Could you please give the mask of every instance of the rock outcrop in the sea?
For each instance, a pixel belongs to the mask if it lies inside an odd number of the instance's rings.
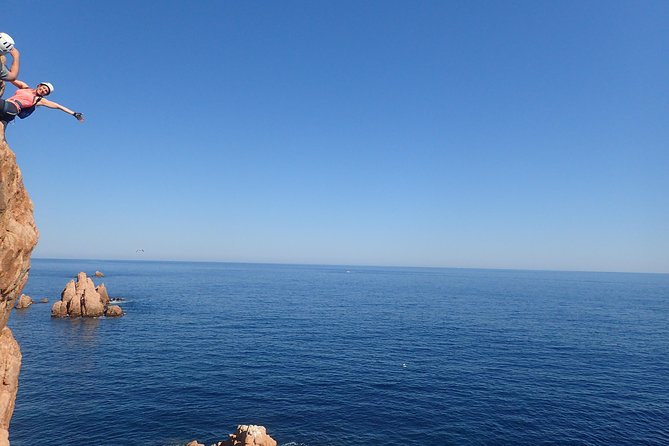
[[[218,443],[217,446],[276,446],[277,442],[268,435],[264,426],[250,425],[239,425],[235,433],[229,435],[229,439]]]
[[[229,435],[229,439],[212,444],[211,446],[277,446],[277,442],[272,437],[268,435],[265,427],[254,425],[239,425],[235,433]],[[206,446],[194,440],[185,445],[188,446]]]
[[[22,293],[16,304],[15,308],[18,309],[24,309],[28,307],[34,303],[31,297],[27,295],[23,294]]]
[[[114,305],[110,305],[107,309],[105,315],[107,317],[120,317],[124,315],[123,311],[120,306]]]
[[[97,277],[104,277],[105,275],[100,271],[95,271],[94,276]]]
[[[71,280],[66,286],[61,294],[61,300],[54,303],[51,312],[52,317],[99,317],[105,315],[112,317],[122,316],[123,313],[120,307],[113,305],[109,305],[109,299],[106,288],[103,283],[96,288],[92,280],[86,276],[85,272],[80,272],[77,277],[77,281]]]
[[[30,256],[37,242],[38,232],[34,224],[33,205],[24,187],[20,170],[16,162],[16,157],[5,141],[5,123],[1,121],[0,126],[0,446],[9,446],[9,425],[14,408],[21,362],[21,354],[20,349],[10,329],[6,327],[10,313],[27,281],[30,267]]]

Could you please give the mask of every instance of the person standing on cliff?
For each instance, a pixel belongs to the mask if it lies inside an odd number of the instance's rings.
[[[28,117],[39,106],[44,106],[53,109],[58,109],[74,117],[82,123],[84,120],[83,115],[55,102],[45,99],[45,97],[53,92],[54,88],[52,84],[48,82],[41,82],[34,89],[30,88],[28,84],[19,80],[15,80],[11,83],[19,88],[14,95],[6,100],[0,99],[0,120],[6,122],[10,122],[17,116],[22,119]]]
[[[15,81],[18,77],[20,65],[20,54],[14,45],[14,41],[8,34],[0,32],[0,98],[4,92],[5,85],[4,81]],[[7,68],[6,63],[6,55],[7,53],[11,54],[13,60],[10,68]]]

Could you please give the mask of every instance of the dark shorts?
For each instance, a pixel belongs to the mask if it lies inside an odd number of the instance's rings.
[[[19,112],[18,107],[14,103],[4,100],[0,99],[0,120],[7,122],[12,121]]]

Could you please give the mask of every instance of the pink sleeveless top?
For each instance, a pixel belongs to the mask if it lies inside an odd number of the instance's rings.
[[[34,103],[36,96],[35,90],[29,88],[17,90],[13,96],[6,100],[15,104],[21,109],[27,108],[31,107]]]

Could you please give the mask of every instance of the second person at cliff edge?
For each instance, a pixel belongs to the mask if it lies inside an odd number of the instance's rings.
[[[53,109],[58,109],[73,116],[80,121],[84,121],[83,115],[55,102],[45,99],[45,97],[53,92],[54,88],[52,84],[48,82],[39,83],[34,89],[24,82],[19,80],[11,81],[18,89],[13,96],[5,100],[0,99],[0,120],[8,122],[13,120],[17,115],[22,119],[32,114],[36,107],[41,106]]]

